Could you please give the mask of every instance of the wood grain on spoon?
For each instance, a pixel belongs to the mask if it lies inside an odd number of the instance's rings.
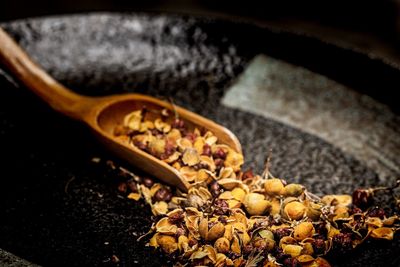
[[[122,123],[124,116],[133,111],[144,107],[155,110],[161,110],[165,108],[171,111],[175,110],[191,130],[196,127],[209,130],[217,136],[220,143],[228,145],[237,152],[241,152],[241,146],[234,134],[224,127],[214,122],[178,106],[174,106],[170,103],[148,96],[137,94],[114,95],[102,97],[88,97],[77,94],[69,90],[55,80],[34,62],[5,31],[0,28],[0,59],[11,72],[24,84],[31,90],[50,105],[54,109],[76,120],[82,121],[88,125],[103,144],[111,151],[121,158],[165,182],[186,191],[190,186],[186,180],[182,178],[178,171],[166,163],[147,153],[131,145],[116,139],[113,133],[116,126]]]

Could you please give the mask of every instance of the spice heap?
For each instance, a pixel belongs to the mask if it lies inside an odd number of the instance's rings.
[[[175,260],[177,266],[321,266],[331,266],[321,257],[329,253],[347,253],[368,238],[392,240],[400,225],[400,221],[397,215],[390,216],[381,208],[371,206],[374,193],[380,190],[393,191],[399,184],[391,188],[358,189],[352,195],[327,195],[320,198],[307,191],[304,186],[273,177],[267,167],[262,175],[255,175],[250,171],[242,172],[243,156],[227,146],[219,143],[217,137],[210,132],[203,133],[198,129],[189,132],[185,127],[185,122],[177,118],[171,123],[167,123],[168,112],[162,110],[160,118],[153,121],[144,119],[144,109],[127,114],[122,125],[116,129],[115,134],[120,138],[166,162],[178,170],[192,185],[187,194],[177,191],[173,192],[168,186],[158,183],[149,178],[141,178],[121,168],[118,169],[132,178],[118,186],[118,190],[126,193],[128,198],[138,200],[143,197],[158,220],[153,225],[150,231],[149,245],[159,249]]]

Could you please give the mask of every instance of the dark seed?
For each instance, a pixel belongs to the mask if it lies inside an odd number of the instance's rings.
[[[118,191],[122,193],[126,193],[127,189],[127,184],[125,183],[120,183],[118,186]]]
[[[372,217],[379,217],[380,219],[384,219],[385,215],[385,213],[384,209],[377,207],[372,208],[369,212],[368,210],[367,216]]]
[[[211,156],[211,146],[207,144],[206,143],[203,147],[203,150],[202,155],[209,156]]]
[[[167,202],[171,200],[172,196],[172,193],[168,190],[165,188],[161,188],[155,193],[154,198],[157,201],[163,201]]]
[[[277,247],[275,251],[274,250],[273,254],[277,260],[279,262],[283,262],[286,258],[290,257],[290,255],[284,254],[282,249]]]
[[[326,251],[326,247],[325,243],[323,239],[314,239],[312,244],[314,251],[315,254],[320,255],[324,255]]]
[[[224,224],[227,224],[227,217],[225,216],[219,216],[218,221],[219,221]]]
[[[314,224],[314,228],[317,234],[321,235],[322,236],[326,236],[328,232],[326,227],[326,223],[322,221],[323,222],[319,222]]]
[[[176,224],[180,222],[184,219],[184,216],[183,211],[179,211],[174,213],[168,217],[169,222],[173,223],[171,224]]]
[[[135,193],[136,192],[138,192],[137,186],[134,180],[131,179],[126,182],[128,183],[126,183],[130,190]]]
[[[183,120],[179,119],[175,119],[172,124],[172,128],[183,129],[185,126],[185,122]]]
[[[119,258],[115,255],[112,255],[111,257],[111,261],[114,263],[119,263],[120,262]]]
[[[142,150],[146,150],[147,149],[147,145],[143,143],[138,141],[134,141],[133,144],[137,147]]]
[[[217,197],[221,192],[221,188],[219,184],[215,181],[210,185],[210,191],[213,197]]]
[[[351,233],[341,233],[336,235],[332,238],[333,244],[333,249],[341,253],[345,253],[353,249],[352,242]]]
[[[253,178],[254,176],[253,172],[250,168],[250,170],[245,171],[242,176],[242,180],[247,180],[245,179]]]
[[[216,166],[216,170],[220,170],[224,165],[224,160],[219,158],[218,158],[214,160],[214,162]]]
[[[198,243],[196,239],[192,238],[189,238],[189,239],[188,243],[190,247],[192,247]]]
[[[146,177],[144,178],[143,178],[142,182],[146,187],[151,188],[153,186],[154,182],[151,178],[147,177]]]
[[[353,200],[353,204],[358,207],[362,209],[364,209],[371,205],[372,200],[372,196],[370,192],[364,189],[358,189],[354,191],[352,195]]]
[[[213,157],[217,159],[226,159],[226,152],[221,148],[219,148],[214,152]]]
[[[301,267],[301,265],[298,261],[297,259],[293,258],[289,257],[291,258],[286,258],[283,262],[283,266],[286,267]]]
[[[201,169],[204,169],[208,170],[209,168],[208,164],[204,163],[199,163],[193,166],[193,168],[197,171]]]
[[[185,138],[189,140],[193,143],[194,143],[195,139],[196,141],[197,135],[194,133],[190,132],[186,134]]]
[[[274,233],[276,241],[279,242],[279,240],[286,236],[289,236],[291,234],[292,230],[293,229],[289,228],[285,227],[287,228],[280,228],[275,230]]]
[[[350,209],[349,210],[350,215],[357,214],[363,213],[361,212],[363,211],[359,208],[357,207],[353,207]]]
[[[254,249],[254,247],[250,244],[246,244],[248,245],[244,245],[243,248],[243,254],[246,255],[250,254]]]

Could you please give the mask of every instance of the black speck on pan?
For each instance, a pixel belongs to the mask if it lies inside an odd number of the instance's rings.
[[[321,55],[327,53],[327,58],[339,65],[341,57],[346,59],[344,69],[366,62],[362,67],[365,75],[384,73],[393,86],[400,85],[398,71],[380,62],[303,37],[271,31],[244,24],[185,17],[157,15],[120,15],[96,14],[25,20],[2,25],[43,67],[66,86],[86,95],[102,95],[114,93],[137,92],[159,97],[173,97],[176,103],[221,123],[237,134],[245,148],[247,164],[259,171],[270,148],[273,148],[272,172],[289,180],[303,182],[316,193],[349,193],[357,187],[382,182],[374,171],[334,146],[316,137],[276,121],[220,105],[221,97],[254,56],[263,53],[301,65],[355,87],[367,88],[365,92],[373,96],[380,95],[370,91],[358,74],[353,79],[326,64],[321,66]],[[0,248],[37,264],[45,266],[167,266],[172,264],[159,253],[147,247],[136,239],[148,230],[152,222],[150,210],[141,202],[135,202],[119,197],[116,188],[115,177],[90,161],[93,156],[113,160],[112,155],[103,150],[85,127],[54,112],[23,87],[17,87],[0,74],[0,153],[1,157],[0,208]],[[399,266],[399,240],[392,242],[370,242],[362,246],[352,254],[339,259],[330,259],[335,266]],[[393,104],[391,98],[386,95],[377,98],[389,105]],[[249,149],[254,143],[261,144],[266,148]],[[119,264],[111,261],[113,254],[119,258]],[[370,81],[371,86],[379,81],[378,77]]]

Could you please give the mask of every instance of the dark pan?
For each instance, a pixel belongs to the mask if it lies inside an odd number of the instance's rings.
[[[137,15],[95,14],[24,20],[1,25],[48,71],[61,82],[80,93],[90,95],[102,95],[114,93],[138,92],[163,98],[172,97],[176,103],[216,121],[232,130],[243,143],[247,166],[260,171],[269,150],[273,149],[272,172],[291,181],[305,183],[314,193],[351,193],[356,187],[393,183],[398,173],[396,169],[397,157],[391,161],[395,167],[379,168],[380,164],[361,160],[334,143],[313,135],[301,127],[302,120],[295,127],[245,110],[240,107],[233,108],[221,104],[222,97],[256,55],[263,54],[312,70],[301,79],[312,83],[324,75],[349,87],[345,87],[356,95],[343,104],[348,107],[362,107],[375,115],[378,122],[382,117],[394,143],[390,149],[377,147],[374,151],[384,151],[386,158],[392,159],[400,150],[396,141],[400,135],[397,104],[392,94],[400,84],[399,70],[383,62],[353,51],[337,47],[312,38],[276,31],[247,24],[188,17],[143,14]],[[119,196],[116,189],[116,177],[100,165],[93,164],[90,158],[115,159],[100,147],[89,132],[81,125],[54,112],[27,90],[17,84],[3,71],[0,77],[0,151],[1,155],[0,216],[0,248],[34,263],[45,266],[161,266],[170,264],[167,259],[135,240],[149,229],[151,222],[151,211],[141,202],[133,202]],[[335,266],[399,266],[399,240],[392,242],[368,242],[351,254],[338,259],[330,259]],[[277,64],[276,72],[282,74],[277,80],[278,84],[289,80],[296,83],[292,72],[296,67]],[[367,104],[357,92],[366,93],[372,97]],[[321,83],[320,91],[331,89],[329,84]],[[110,258],[115,254],[121,261],[115,264]],[[375,99],[385,103],[389,108],[374,103]],[[14,103],[23,103],[23,108],[16,107]],[[308,117],[319,114],[303,114]]]

